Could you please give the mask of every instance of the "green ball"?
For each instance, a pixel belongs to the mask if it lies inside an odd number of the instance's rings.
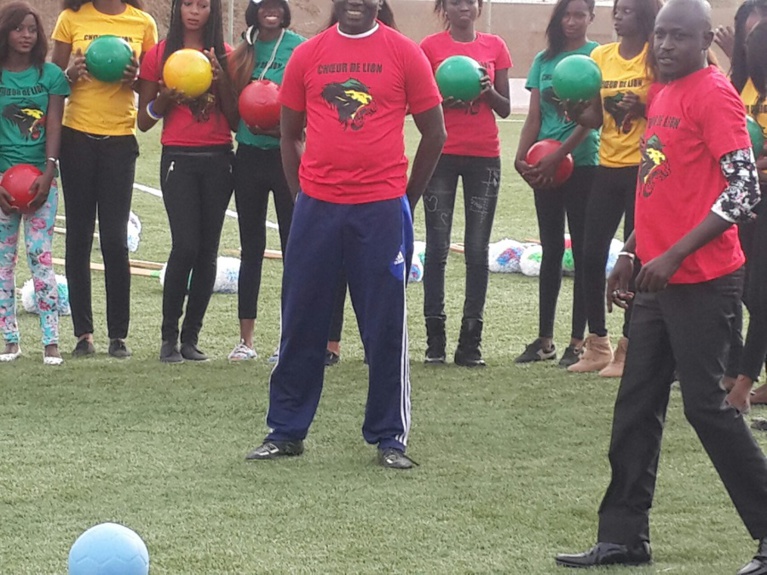
[[[572,248],[566,248],[563,255],[562,264],[562,268],[564,272],[570,273],[574,273],[575,269],[574,257],[573,256]]]
[[[752,146],[755,157],[757,157],[763,154],[763,150],[765,143],[765,139],[763,129],[753,117],[747,115],[746,120],[747,127],[751,141]]]
[[[93,40],[86,50],[85,56],[86,64],[89,74],[103,82],[111,83],[120,81],[123,77],[126,68],[130,63],[133,56],[133,51],[129,43],[123,39],[112,35],[104,35]]]
[[[479,63],[470,57],[458,55],[450,57],[443,61],[437,69],[435,76],[441,94],[445,99],[450,98],[467,102],[475,100],[481,94],[481,79],[485,74]]]
[[[555,93],[560,100],[587,101],[596,97],[600,92],[602,81],[601,69],[593,59],[585,55],[576,54],[565,57],[555,66],[552,77],[552,85]]]

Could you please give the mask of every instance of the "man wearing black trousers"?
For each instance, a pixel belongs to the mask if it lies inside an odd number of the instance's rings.
[[[647,128],[642,141],[642,155],[636,201],[636,226],[608,282],[612,302],[623,307],[634,295],[628,292],[635,254],[644,264],[637,278],[628,355],[616,402],[609,456],[613,476],[599,510],[598,544],[586,553],[556,556],[557,565],[580,568],[615,564],[639,565],[651,562],[649,520],[669,392],[676,370],[680,383],[686,416],[698,435],[749,532],[760,544],[756,556],[737,575],[767,575],[767,461],[750,433],[740,411],[728,403],[721,385],[731,333],[742,289],[744,259],[733,223],[749,219],[759,198],[756,168],[745,126],[745,112],[736,92],[718,70],[707,66],[706,54],[713,38],[709,5],[702,0],[669,0],[656,19],[653,48],[659,76],[667,83],[649,103]]]

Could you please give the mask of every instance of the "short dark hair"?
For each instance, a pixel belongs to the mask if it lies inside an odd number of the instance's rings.
[[[393,11],[387,0],[382,0],[382,3],[379,9],[378,18],[384,25],[395,30],[398,30],[394,17]],[[334,11],[333,10],[329,21],[323,29],[327,29],[338,23],[338,21]]]

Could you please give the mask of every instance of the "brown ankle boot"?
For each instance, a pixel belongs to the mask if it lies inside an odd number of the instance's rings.
[[[607,377],[618,378],[622,377],[629,342],[628,338],[622,337],[617,345],[612,362],[606,367],[600,371],[599,375],[602,377]]]
[[[568,367],[568,371],[577,373],[596,372],[605,368],[613,360],[613,352],[608,336],[601,337],[594,334],[589,334],[585,340],[583,348],[584,350],[579,361]]]

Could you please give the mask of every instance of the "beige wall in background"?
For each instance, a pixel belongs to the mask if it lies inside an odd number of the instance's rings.
[[[485,1],[485,8],[477,26],[479,31],[488,31],[501,36],[508,44],[514,63],[511,73],[512,78],[524,78],[535,55],[545,44],[544,32],[553,6],[552,2],[505,3]],[[427,35],[441,30],[441,23],[433,13],[434,0],[389,0],[393,8],[398,26],[402,32],[417,42]],[[331,0],[290,0],[293,16],[293,28],[299,33],[310,36],[322,29],[330,14]],[[612,41],[611,6],[598,6],[596,18],[589,31],[590,38],[601,43]],[[59,0],[27,0],[44,15],[46,31],[50,36],[60,7]],[[165,34],[170,7],[170,0],[145,0],[145,7],[157,20],[161,35]],[[731,24],[739,0],[719,0],[714,2],[714,24]],[[234,30],[236,39],[244,28],[244,10],[249,0],[235,0],[235,13]],[[226,11],[229,0],[222,0]]]

